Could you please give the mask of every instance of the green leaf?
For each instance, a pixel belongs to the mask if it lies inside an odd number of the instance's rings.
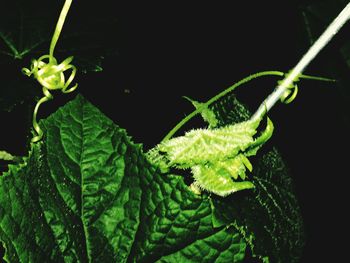
[[[169,160],[170,165],[187,168],[197,164],[206,164],[208,161],[213,162],[229,157],[233,157],[250,146],[254,141],[253,135],[256,133],[256,128],[258,127],[260,120],[249,121],[238,123],[234,125],[228,125],[219,129],[195,129],[188,132],[183,136],[173,138],[167,141],[163,142],[159,145],[159,150],[166,153]],[[221,143],[222,147],[217,146],[215,145]]]
[[[209,109],[205,106],[205,103],[202,103],[194,100],[188,97],[184,96],[182,97],[184,98],[191,102],[196,109],[202,108],[201,109],[201,113],[200,111],[201,116],[206,123],[207,121],[209,129],[210,128],[213,128],[217,126],[218,122],[214,113],[214,112]]]
[[[293,193],[293,184],[287,168],[277,149],[273,147],[268,150],[265,144],[265,153],[253,164],[254,168],[253,172],[249,176],[255,187],[253,193],[238,195],[234,195],[224,198],[213,198],[214,222],[216,226],[228,225],[231,221],[236,226],[245,238],[250,247],[253,255],[263,260],[271,260],[265,262],[299,262],[299,258],[304,244],[304,235],[303,224],[298,203]],[[210,107],[214,112],[221,126],[229,125],[248,120],[251,114],[244,105],[239,102],[233,94],[223,98],[215,104]]]
[[[0,149],[0,160],[11,161],[12,161],[16,158],[14,156],[9,153],[5,151],[1,151]]]
[[[1,237],[7,249],[7,259],[12,262],[45,262],[54,260],[58,262],[108,262],[115,261],[122,262],[136,258],[138,262],[146,261],[146,258],[161,258],[163,254],[177,253],[177,257],[181,257],[180,253],[183,246],[185,256],[191,249],[186,247],[196,241],[208,240],[213,244],[201,253],[209,253],[208,258],[220,255],[221,251],[212,250],[214,245],[219,246],[221,236],[234,230],[214,229],[211,225],[211,212],[209,204],[190,192],[180,176],[164,176],[159,174],[145,161],[140,146],[131,143],[124,130],[120,129],[80,96],[41,123],[46,134],[45,143],[35,144],[24,167],[10,166],[10,171],[1,178],[0,185],[0,219]],[[225,237],[225,243],[231,247],[230,242],[234,242],[239,247],[230,249],[231,256],[243,258],[246,245],[237,232],[233,236]],[[187,237],[190,232],[193,238]]]
[[[216,226],[227,225],[231,222],[235,224],[250,245],[253,254],[261,258],[268,255],[271,262],[297,262],[304,244],[303,226],[297,201],[291,192],[292,186],[291,181],[286,172],[286,168],[277,150],[273,149],[259,160],[253,173],[252,181],[255,186],[255,190],[254,194],[245,196],[230,196],[224,199],[213,199],[213,203]]]
[[[194,194],[185,183],[182,176],[161,173],[147,161],[140,145],[132,143],[125,131],[117,126],[80,95],[41,123],[45,136],[44,141],[33,145],[28,157],[22,165],[9,165],[9,171],[0,177],[0,239],[6,247],[6,259],[11,262],[241,262],[249,252],[260,258],[269,257],[271,262],[297,262],[302,238],[299,212],[290,184],[290,178],[280,157],[274,152],[274,158],[264,157],[257,170],[257,188],[253,191],[242,192],[229,198],[222,198]]]
[[[241,120],[240,122],[232,123],[227,122],[226,106],[221,104],[226,101],[221,99],[209,108],[204,104],[185,98],[192,102],[197,109],[202,111],[201,113],[204,120],[211,123],[209,119],[214,120],[217,127],[220,118],[226,122],[223,127],[213,128],[210,124],[208,129],[196,129],[186,132],[184,136],[173,138],[168,138],[149,151],[148,156],[150,161],[164,172],[171,167],[187,169],[185,168],[190,168],[195,180],[192,185],[197,190],[201,189],[223,197],[239,191],[254,188],[254,185],[248,181],[244,181],[246,178],[246,167],[251,172],[253,168],[247,157],[256,155],[259,148],[271,137],[274,127],[271,120],[267,117],[267,127],[258,138],[253,138],[262,119],[252,120]],[[203,111],[211,115],[210,119],[203,116]],[[215,109],[215,105],[220,105],[216,108]]]

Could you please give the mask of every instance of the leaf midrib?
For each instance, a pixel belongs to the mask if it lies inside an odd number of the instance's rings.
[[[83,103],[82,106],[82,111],[81,136],[82,140],[80,156],[79,164],[81,180],[80,179],[81,187],[81,215],[80,215],[82,222],[84,233],[85,240],[84,240],[86,255],[88,262],[92,262],[91,255],[89,251],[92,251],[88,248],[90,248],[89,241],[89,235],[86,223],[84,217],[84,194],[83,189],[84,181],[84,177],[83,170],[84,172],[83,165],[83,160],[85,145],[85,124],[84,126],[85,120],[84,122],[85,114],[85,103]]]

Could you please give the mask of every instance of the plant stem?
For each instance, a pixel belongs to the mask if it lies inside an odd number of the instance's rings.
[[[277,71],[262,71],[264,72],[259,72],[251,75],[242,79],[233,85],[226,89],[209,100],[200,107],[188,115],[179,122],[163,139],[161,142],[167,141],[168,140],[185,124],[191,119],[198,114],[205,108],[209,106],[213,103],[226,95],[231,92],[238,87],[256,78],[266,76],[283,76],[284,74],[283,72]]]
[[[254,120],[259,119],[269,111],[281,97],[285,92],[302,73],[309,64],[317,55],[324,47],[338,32],[350,17],[350,2],[347,5],[333,21],[327,28],[324,32],[314,43],[310,48],[304,55],[298,63],[284,79],[280,83],[275,89],[261,104],[257,110],[254,114],[251,119]]]
[[[59,38],[61,32],[67,15],[71,5],[72,1],[73,0],[66,0],[60,14],[52,39],[50,45],[49,56],[50,62],[52,62],[54,58],[53,55],[56,44]]]

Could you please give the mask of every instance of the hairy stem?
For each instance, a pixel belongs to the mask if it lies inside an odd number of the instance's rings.
[[[254,114],[251,119],[255,120],[260,118],[268,112],[283,95],[287,89],[289,87],[297,80],[305,69],[309,64],[317,55],[324,47],[338,32],[350,17],[350,2],[346,6],[327,28],[324,32],[314,43],[297,64],[287,76],[280,83],[276,88],[261,104],[257,110]]]
[[[270,75],[279,76],[283,76],[284,74],[283,72],[277,71],[262,71],[264,72],[259,72],[248,76],[226,89],[212,98],[202,105],[202,107],[198,107],[197,109],[188,115],[177,124],[163,139],[162,142],[169,140],[179,129],[191,119],[198,114],[204,109],[202,108],[206,108],[213,103],[226,95],[231,92],[236,88],[256,78],[266,76],[272,76]]]

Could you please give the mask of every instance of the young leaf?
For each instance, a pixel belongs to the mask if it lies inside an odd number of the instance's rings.
[[[188,168],[194,165],[207,163],[208,161],[213,162],[228,158],[233,157],[239,153],[239,151],[243,151],[249,147],[254,141],[253,137],[260,122],[260,120],[248,121],[223,127],[219,129],[198,129],[189,131],[183,136],[177,137],[161,143],[158,147],[160,151],[166,153],[170,166],[176,166],[182,168]]]
[[[208,123],[208,127],[211,128],[213,128],[217,126],[218,122],[214,113],[214,112],[207,108],[205,104],[194,100],[188,97],[184,96],[184,98],[190,101],[196,109],[200,109],[201,111],[200,113],[204,121]]]
[[[205,104],[197,102],[185,97],[192,102],[197,109],[201,111],[202,116],[205,121],[209,122],[209,128],[192,130],[188,132],[183,136],[170,139],[164,141],[149,151],[148,155],[150,162],[159,167],[161,171],[165,171],[171,167],[181,168],[185,169],[190,167],[194,180],[193,187],[198,190],[202,189],[223,197],[238,191],[248,189],[254,188],[254,185],[248,181],[244,181],[246,177],[246,167],[251,172],[253,168],[247,157],[256,155],[259,148],[271,137],[274,128],[271,120],[268,118],[266,129],[257,138],[253,138],[260,123],[261,119],[249,120],[223,126],[219,128],[211,128],[219,123],[216,115],[220,116],[220,112],[216,113]],[[243,181],[236,181],[238,178]]]
[[[14,156],[9,153],[5,151],[1,151],[0,149],[0,160],[11,161],[12,161],[16,158]]]

